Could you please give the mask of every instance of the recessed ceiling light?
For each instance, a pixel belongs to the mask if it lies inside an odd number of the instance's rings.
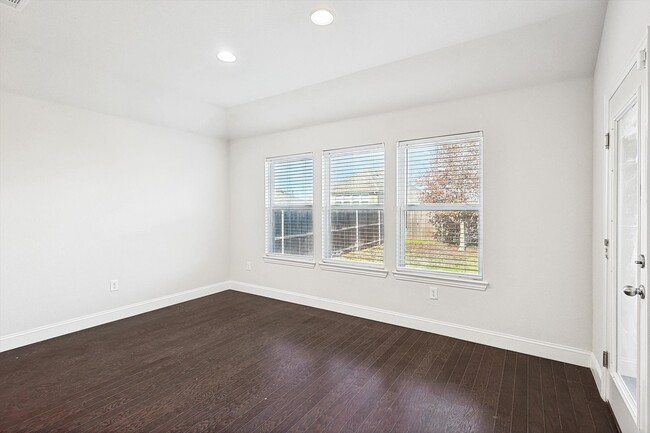
[[[230,63],[231,63],[236,61],[236,57],[232,52],[228,51],[221,51],[217,54],[217,58],[223,62]]]
[[[319,26],[326,26],[332,23],[334,19],[333,13],[325,9],[321,9],[314,11],[311,15],[311,21],[315,24]]]

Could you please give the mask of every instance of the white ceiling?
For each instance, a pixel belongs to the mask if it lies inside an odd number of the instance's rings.
[[[354,73],[343,77],[227,109],[228,134],[231,139],[268,133],[310,125],[419,106],[572,79],[592,76],[597,58],[604,11],[602,7],[593,7],[533,24]]]
[[[0,85],[7,90],[39,96],[92,109],[215,135],[224,128],[224,109],[271,97],[489,36],[568,16],[589,18],[589,26],[562,33],[588,45],[589,53],[576,68],[595,63],[595,54],[591,47],[599,42],[604,2],[596,0],[373,0],[241,0],[237,1],[177,0],[160,1],[142,0],[31,0],[21,13],[0,6]],[[309,20],[310,13],[318,7],[326,7],[335,13],[336,19],[330,27],[316,27]],[[217,50],[231,49],[239,57],[235,64],[223,64],[214,58]]]

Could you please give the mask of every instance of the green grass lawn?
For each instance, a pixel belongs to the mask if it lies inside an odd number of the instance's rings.
[[[384,251],[383,245],[370,247],[359,251],[352,251],[342,254],[340,258],[352,261],[359,261],[375,263],[382,263],[384,256],[383,257]]]
[[[424,239],[409,239],[406,243],[406,263],[407,267],[437,271],[442,271],[455,273],[478,274],[479,270],[479,253],[477,246],[468,246],[465,251],[458,251],[458,245],[444,243],[432,240]],[[353,261],[375,262],[379,263],[383,262],[384,247],[381,245],[372,247],[359,251],[353,251],[343,254],[340,258]],[[436,249],[435,253],[437,257],[428,257],[431,252],[432,247]],[[444,261],[439,258],[440,256],[445,256]]]

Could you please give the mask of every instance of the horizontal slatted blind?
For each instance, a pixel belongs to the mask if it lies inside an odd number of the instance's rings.
[[[402,142],[398,146],[398,197],[400,232],[398,251],[398,267],[478,277],[481,273],[482,149],[482,133],[466,134]]]
[[[324,258],[355,262],[382,264],[384,260],[384,151],[383,144],[327,151],[323,155],[324,247]]]
[[[267,159],[265,172],[266,184],[266,254],[272,254],[306,256],[313,257],[313,157],[309,154]]]

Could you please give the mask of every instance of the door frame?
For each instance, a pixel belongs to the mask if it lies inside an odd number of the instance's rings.
[[[648,141],[650,126],[648,119],[648,103],[650,96],[648,59],[646,53],[646,63],[644,71],[645,89],[639,96],[639,103],[646,115],[645,125],[640,125],[640,152],[639,156],[641,184],[645,189],[646,200],[641,202],[642,238],[647,243],[641,247],[647,258],[650,254],[648,227],[650,220],[650,198],[647,193],[650,189],[649,173],[650,167]],[[605,341],[605,350],[610,354],[609,367],[616,362],[615,357],[616,349],[614,345],[616,341],[616,311],[617,303],[615,281],[611,268],[616,266],[610,255],[605,268],[605,327],[604,331]],[[648,347],[650,343],[650,333],[646,331],[646,339],[639,342],[639,358],[647,360],[639,366],[639,400],[637,404],[638,411],[634,418],[642,431],[648,430],[650,419],[649,414],[650,410],[648,374],[649,370]],[[610,115],[610,101],[630,72],[637,67],[639,60],[639,52],[645,49],[648,53],[648,37],[650,31],[649,27],[643,40],[637,45],[632,58],[627,64],[612,90],[605,95],[605,123],[607,132],[611,134]],[[611,167],[612,155],[608,150],[605,156],[605,189],[606,193],[605,208],[605,231],[607,239],[614,239],[613,226],[610,222],[611,214],[613,207],[612,199],[613,195],[613,181],[610,171]],[[617,398],[612,402],[613,391],[610,384],[610,368],[603,367],[601,390],[604,399],[615,405],[621,404]],[[640,304],[639,329],[648,329],[650,310],[650,298]],[[610,241],[609,252],[615,246]],[[611,142],[615,144],[615,137],[611,136]]]

